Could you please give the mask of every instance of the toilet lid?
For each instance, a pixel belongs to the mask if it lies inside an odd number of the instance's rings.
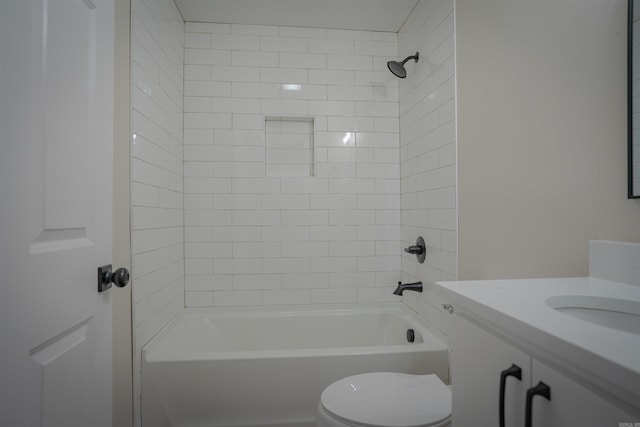
[[[414,375],[395,373],[380,372],[356,375],[339,380],[328,386],[321,395],[321,403],[325,409],[340,418],[368,426],[383,426],[387,427],[404,426],[430,426],[446,420],[451,414],[451,390],[435,375]]]

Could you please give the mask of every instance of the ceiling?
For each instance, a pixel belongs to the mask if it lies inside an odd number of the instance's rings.
[[[382,31],[397,32],[419,0],[174,0],[185,21],[246,24],[289,26],[357,30]]]

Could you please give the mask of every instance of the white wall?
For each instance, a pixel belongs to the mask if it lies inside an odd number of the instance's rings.
[[[415,244],[416,238],[421,235],[427,244],[427,255],[424,264],[419,264],[414,255],[402,254],[402,279],[406,282],[421,280],[426,287],[423,293],[406,292],[403,296],[403,301],[444,332],[449,314],[442,312],[441,300],[430,291],[429,285],[439,280],[453,280],[457,277],[456,212],[456,143],[454,53],[454,0],[421,0],[398,33],[399,49],[399,59],[420,52],[418,64],[411,60],[406,65],[408,77],[400,82],[400,129],[402,237],[403,248]]]
[[[457,0],[456,5],[457,28],[459,195],[459,262],[461,279],[480,279],[555,276],[584,276],[588,274],[588,241],[594,238],[640,242],[640,202],[627,199],[626,8],[627,0],[567,0],[563,1]]]
[[[386,70],[386,62],[397,57],[397,37],[395,33],[246,25],[185,23],[185,204],[186,306],[228,306],[360,302],[398,300],[391,292],[400,276],[400,207],[398,115],[398,81]],[[265,177],[265,116],[296,116],[315,118],[315,177]],[[301,91],[283,91],[284,83],[301,84]],[[349,132],[356,137],[344,138]]]
[[[142,346],[170,320],[184,305],[183,210],[183,63],[184,24],[173,0],[132,0],[132,124],[134,136],[131,147],[132,245],[133,262],[132,271],[132,286],[134,310],[134,386],[135,410],[139,411],[140,387],[140,353]],[[135,421],[139,426],[140,416],[136,411]]]

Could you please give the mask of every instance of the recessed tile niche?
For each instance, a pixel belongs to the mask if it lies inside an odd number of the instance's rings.
[[[314,119],[310,117],[298,117],[266,116],[265,121],[265,144],[266,150],[265,163],[266,177],[307,177],[314,176]]]

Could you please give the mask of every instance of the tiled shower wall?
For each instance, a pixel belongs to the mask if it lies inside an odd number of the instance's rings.
[[[407,292],[402,300],[446,334],[448,315],[441,307],[443,301],[429,289],[428,284],[441,280],[455,280],[457,273],[456,163],[454,52],[454,0],[421,0],[398,33],[399,57],[403,58],[419,51],[420,55],[418,64],[412,61],[406,64],[408,77],[400,82],[400,131],[402,243],[404,247],[413,244],[418,236],[423,236],[427,246],[427,260],[422,264],[417,263],[415,256],[406,254],[402,255],[402,277],[404,281],[420,280],[427,285],[424,294]]]
[[[398,81],[386,68],[386,62],[397,57],[397,33],[285,27],[195,23],[185,23],[184,175],[186,303],[187,307],[362,302],[396,300],[391,292],[400,276],[400,193]],[[312,167],[300,168],[297,160],[283,152],[275,160],[265,154],[265,118],[283,119],[281,127],[295,127],[297,122],[288,119],[302,117],[313,118]],[[301,169],[312,170],[313,176],[300,176]],[[278,167],[264,168],[270,160]]]
[[[137,426],[139,425],[140,373],[141,347],[184,307],[183,172],[183,63],[184,23],[172,0],[132,0],[132,126],[133,130],[131,150],[132,252],[132,287],[134,310],[134,391]]]

